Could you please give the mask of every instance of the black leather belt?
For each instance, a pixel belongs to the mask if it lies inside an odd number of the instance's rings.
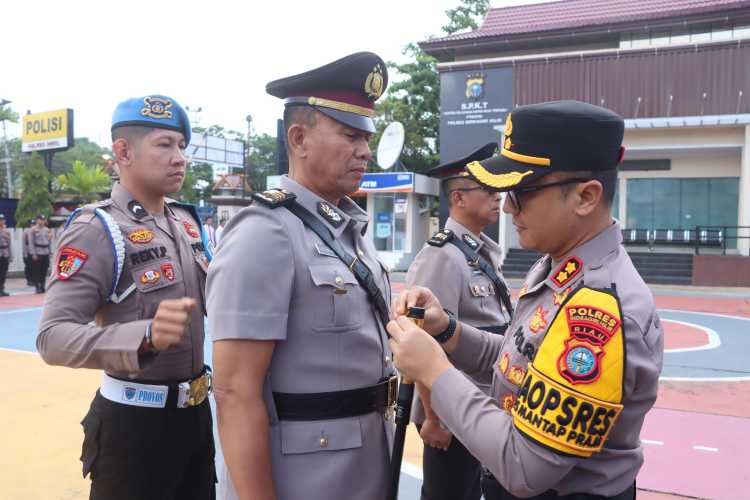
[[[504,335],[507,329],[508,325],[506,323],[505,325],[489,326],[479,327],[480,330],[486,331],[490,333],[501,335]]]
[[[286,393],[274,392],[273,396],[279,420],[306,421],[334,419],[351,417],[376,412],[384,414],[394,406],[396,400],[398,384],[397,377],[393,376],[373,386],[348,390],[317,393]]]
[[[636,485],[634,483],[622,492],[613,496],[604,496],[587,493],[575,493],[564,495],[560,495],[554,490],[549,490],[539,495],[528,497],[528,500],[636,500]],[[484,493],[484,497],[488,500],[520,500],[520,498],[513,495],[504,488],[496,479],[489,470],[483,467],[481,480]]]

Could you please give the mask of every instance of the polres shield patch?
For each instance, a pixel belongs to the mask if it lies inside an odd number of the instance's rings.
[[[57,265],[57,278],[61,280],[67,280],[82,268],[88,257],[87,253],[75,248],[66,246],[59,253]]]
[[[198,231],[190,222],[184,220],[182,221],[181,221],[184,228],[188,235],[192,237],[193,238],[198,238],[200,237],[200,233]]]

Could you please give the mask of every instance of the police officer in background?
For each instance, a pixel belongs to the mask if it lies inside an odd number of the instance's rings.
[[[30,230],[34,225],[35,222],[34,219],[30,219],[27,224],[27,226],[23,228],[22,235],[22,252],[24,267],[24,276],[26,280],[28,286],[33,286],[34,284],[32,280],[31,265],[31,258],[29,253],[29,249],[28,234]]]
[[[82,423],[85,435],[81,457],[84,477],[91,473],[91,499],[154,500],[210,499],[215,497],[215,475],[211,412],[207,395],[210,379],[204,364],[204,290],[208,261],[195,208],[164,197],[182,188],[186,167],[184,150],[192,134],[186,113],[176,101],[161,94],[125,100],[116,107],[112,123],[113,153],[120,170],[120,182],[113,186],[111,198],[82,208],[71,216],[59,242],[49,289],[45,301],[36,348],[48,364],[100,369],[104,371],[101,385]]]
[[[271,95],[285,99],[284,119],[290,172],[280,180],[282,189],[255,194],[253,204],[232,217],[224,230],[217,254],[209,272],[207,291],[210,328],[214,343],[215,379],[218,425],[227,469],[219,472],[220,498],[298,500],[311,499],[383,500],[387,486],[390,445],[394,428],[390,406],[397,386],[383,322],[387,322],[390,287],[386,268],[379,260],[370,238],[365,236],[368,215],[347,196],[357,190],[372,154],[367,144],[375,129],[372,119],[374,102],[387,87],[387,65],[375,53],[356,53],[314,70],[269,83],[266,88]]]
[[[623,119],[607,109],[575,101],[558,101],[516,108],[507,119],[501,155],[466,166],[481,185],[507,193],[503,210],[511,215],[523,247],[547,254],[529,271],[506,336],[501,338],[462,323],[457,328],[430,292],[416,287],[400,295],[394,311],[402,315],[407,305],[422,303],[428,307],[426,330],[437,337],[433,338],[402,317],[388,325],[397,367],[404,373],[431,388],[431,405],[444,424],[488,470],[482,481],[486,500],[523,498],[566,499],[635,499],[635,478],[644,460],[639,435],[646,414],[655,402],[663,354],[663,333],[650,291],[639,276],[621,243],[620,225],[610,217],[619,163],[622,158]],[[491,398],[484,395],[452,365],[492,380]]]
[[[412,263],[406,277],[407,286],[419,285],[430,289],[446,309],[453,311],[464,321],[471,325],[498,335],[504,335],[512,308],[508,288],[501,276],[500,267],[502,251],[496,242],[481,232],[485,227],[498,221],[500,195],[482,186],[470,177],[465,167],[468,163],[489,158],[497,148],[497,143],[489,143],[465,157],[433,168],[427,174],[441,179],[442,189],[449,205],[449,216],[443,230],[433,235]],[[439,419],[429,404],[429,393],[423,385],[417,384],[419,398],[415,398],[412,419],[420,428],[420,434],[424,442],[422,498],[426,500],[477,500],[481,497],[480,480],[480,464],[450,432],[442,427]],[[490,391],[489,384],[477,382],[478,387],[487,395]]]
[[[36,293],[45,293],[45,284],[49,270],[49,259],[52,236],[50,229],[46,225],[46,216],[40,213],[35,220],[35,225],[30,228],[27,235],[29,256],[31,260],[30,264],[32,281],[36,289]]]
[[[9,295],[5,290],[5,284],[9,263],[12,258],[12,240],[10,231],[6,227],[6,220],[4,214],[0,214],[0,297]]]

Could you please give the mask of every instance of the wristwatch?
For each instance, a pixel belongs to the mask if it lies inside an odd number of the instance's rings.
[[[457,321],[455,315],[450,311],[444,308],[444,310],[448,316],[449,321],[448,325],[444,331],[438,335],[434,337],[438,343],[443,344],[450,340],[456,332],[457,325]]]

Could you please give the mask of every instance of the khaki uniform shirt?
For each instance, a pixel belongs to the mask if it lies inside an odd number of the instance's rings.
[[[441,375],[432,387],[432,406],[443,422],[492,473],[507,490],[520,497],[536,495],[550,489],[556,490],[558,494],[585,493],[607,496],[616,495],[632,485],[643,461],[643,452],[639,437],[645,415],[655,402],[663,354],[663,333],[650,291],[638,274],[623,247],[619,225],[614,223],[595,237],[572,251],[570,255],[553,266],[548,255],[541,259],[530,271],[517,304],[514,317],[504,339],[489,335],[464,324],[458,346],[451,356],[456,365],[492,380],[492,398],[484,397],[458,370],[452,369]],[[581,284],[595,288],[615,287],[622,313],[622,335],[626,355],[622,385],[622,410],[601,450],[586,458],[560,454],[521,434],[508,411],[516,403],[529,363],[534,357],[567,293]],[[566,265],[574,255],[582,262],[581,270],[560,287],[555,279]]]
[[[355,417],[316,421],[278,421],[271,392],[306,393],[337,391],[373,386],[394,372],[386,336],[366,293],[346,266],[299,218],[283,207],[270,208],[257,201],[230,219],[225,228],[209,273],[207,289],[210,332],[214,341],[226,339],[274,340],[276,344],[266,382],[264,400],[269,412],[271,457],[275,489],[279,500],[317,499],[382,500],[386,490],[390,447],[394,425],[377,412]],[[368,220],[366,214],[349,198],[342,199],[336,210],[342,221],[337,227],[319,213],[318,203],[325,201],[309,190],[285,176],[281,180],[281,187],[296,194],[299,203],[322,221],[350,254],[356,255],[369,267],[388,304],[391,300],[389,278],[385,267],[378,259],[373,244],[365,235]],[[237,498],[225,466],[219,473],[219,499]]]
[[[42,227],[40,228],[35,226],[30,228],[28,234],[28,249],[29,255],[43,256],[50,254],[51,232],[47,227]]]
[[[30,257],[29,256],[29,244],[28,237],[30,229],[31,228],[24,228],[22,234],[22,254],[24,258]]]
[[[7,229],[0,229],[0,257],[4,257],[10,259],[12,258],[12,245],[11,232]]]
[[[111,242],[101,222],[90,206],[83,210],[61,234],[51,279],[45,299],[37,347],[44,360],[49,364],[102,369],[116,377],[129,377],[150,381],[183,381],[197,374],[203,369],[204,314],[204,292],[207,264],[197,223],[187,210],[165,204],[165,215],[155,217],[142,208],[121,184],[114,184],[112,198],[99,204],[118,224],[124,238],[126,252],[123,270],[117,289],[119,295],[134,283],[137,289],[119,304],[109,301],[113,277],[114,257]],[[149,324],[162,300],[194,297],[200,304],[193,310],[188,329],[180,343],[154,355],[139,356],[137,352]]]
[[[469,265],[466,258],[459,248],[449,242],[440,247],[427,244],[417,255],[409,268],[406,278],[407,286],[419,285],[430,289],[444,307],[452,312],[465,323],[478,328],[503,326],[510,320],[501,305],[492,281],[477,267]],[[502,251],[497,243],[484,234],[476,235],[452,218],[447,218],[445,229],[451,230],[458,239],[467,235],[479,244],[475,251],[488,261],[502,278],[500,263]],[[424,419],[424,410],[419,398],[415,396],[415,401],[412,411],[412,421],[421,424]],[[490,392],[490,384],[475,381],[480,389],[488,395]]]

